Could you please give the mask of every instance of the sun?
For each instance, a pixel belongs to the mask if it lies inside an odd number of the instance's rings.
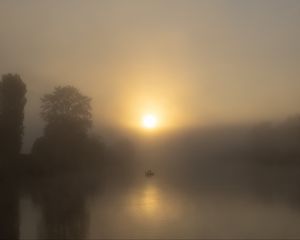
[[[142,126],[147,129],[153,129],[157,127],[157,117],[153,114],[147,114],[142,117]]]

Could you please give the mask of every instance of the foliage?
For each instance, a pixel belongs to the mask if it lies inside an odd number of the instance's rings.
[[[46,133],[51,133],[60,132],[63,130],[68,131],[72,131],[76,130],[76,132],[86,133],[91,126],[91,113],[90,98],[82,95],[77,89],[71,86],[64,87],[56,87],[52,94],[47,94],[41,99],[42,103],[41,108],[41,116],[47,123]]]
[[[0,83],[0,147],[0,151],[2,154],[10,156],[19,154],[21,149],[22,144],[22,140],[24,128],[23,124],[24,116],[24,109],[26,102],[25,93],[26,95],[26,86],[22,80],[19,75],[7,74],[2,76],[2,79]]]
[[[64,87],[56,87],[53,93],[47,94],[42,98],[41,113],[41,117],[45,120],[46,124],[44,134],[41,138],[37,139],[33,146],[32,153],[36,159],[42,159],[44,166],[40,167],[46,168],[48,172],[60,170],[81,169],[91,167],[91,164],[96,164],[103,153],[103,144],[97,139],[93,138],[88,135],[88,131],[92,123],[90,109],[91,111],[90,98],[82,95],[76,88],[69,86]]]

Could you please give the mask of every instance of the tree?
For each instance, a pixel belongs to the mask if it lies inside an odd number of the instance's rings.
[[[22,144],[22,140],[24,128],[23,122],[24,120],[24,109],[26,102],[26,86],[18,74],[7,74],[2,76],[2,79],[0,83],[0,152],[1,154],[9,157],[18,155],[20,152]]]
[[[82,95],[77,89],[71,86],[66,86],[64,87],[56,87],[52,94],[47,94],[41,99],[42,103],[41,108],[41,115],[42,119],[46,121],[47,125],[45,131],[45,135],[52,134],[61,133],[61,131],[71,131],[68,133],[77,133],[86,134],[92,123],[91,118],[91,113],[90,98]]]
[[[55,171],[64,169],[77,168],[87,165],[86,159],[89,158],[93,151],[94,145],[88,135],[88,131],[92,126],[91,113],[90,98],[83,95],[75,88],[70,86],[64,87],[56,87],[53,93],[47,94],[41,98],[42,103],[41,108],[41,117],[46,123],[44,134],[45,135],[35,141],[32,151],[33,155],[36,159],[41,159],[45,160],[47,171],[51,169]],[[84,159],[86,163],[82,164]]]

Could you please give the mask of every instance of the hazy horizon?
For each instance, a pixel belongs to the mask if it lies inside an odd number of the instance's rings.
[[[300,237],[300,26],[300,0],[79,0],[0,0],[0,213],[0,239],[295,239]]]
[[[263,121],[278,121],[300,113],[299,49],[300,35],[299,25],[300,17],[300,1],[294,1],[109,1],[65,1],[61,2],[47,1],[0,1],[0,28],[1,36],[0,53],[0,73],[19,73],[27,86],[27,104],[25,110],[25,142],[28,135],[40,133],[44,125],[39,117],[40,107],[40,99],[43,95],[52,91],[55,86],[71,85],[77,87],[83,94],[92,98],[92,113],[95,128],[139,128],[141,116],[150,111],[158,115],[160,130],[193,128],[218,125],[248,124]]]

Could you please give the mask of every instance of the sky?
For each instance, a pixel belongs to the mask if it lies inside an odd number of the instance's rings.
[[[95,126],[137,127],[143,114],[151,112],[158,116],[161,128],[178,127],[193,127],[224,123],[243,123],[281,119],[300,113],[300,0],[238,1],[192,1],[184,0],[138,1],[113,0],[101,1],[52,0],[34,1],[1,0],[0,5],[0,75],[10,72],[20,74],[28,88],[25,125],[28,129],[42,125],[39,115],[40,109],[40,99],[43,95],[52,91],[55,86],[72,85],[78,88],[82,93],[91,97]]]

